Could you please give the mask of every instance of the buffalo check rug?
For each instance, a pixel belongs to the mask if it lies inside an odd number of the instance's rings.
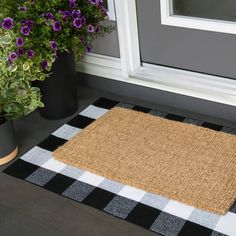
[[[209,235],[215,236],[220,235],[236,235],[236,202],[225,215],[219,215],[204,211],[182,203],[126,185],[114,181],[81,169],[70,166],[53,158],[52,152],[72,138],[87,126],[106,113],[114,107],[121,107],[152,114],[153,115],[168,119],[200,126],[218,131],[236,135],[236,129],[231,128],[172,114],[120,102],[104,98],[100,98],[81,112],[74,118],[66,124],[61,127],[7,168],[4,173],[21,179],[63,196],[81,203],[103,211],[107,213],[165,236],[172,235],[196,235],[200,236]]]

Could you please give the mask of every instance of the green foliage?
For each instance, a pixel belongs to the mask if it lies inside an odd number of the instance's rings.
[[[12,39],[16,38],[15,37],[14,33],[0,30],[0,114],[4,115],[8,119],[14,119],[28,114],[33,111],[38,107],[43,107],[41,100],[41,95],[39,89],[31,86],[31,81],[39,78],[43,80],[48,76],[38,68],[40,67],[34,65],[34,63],[30,60],[19,60],[15,63],[9,64],[8,59],[8,55],[12,48],[15,47],[15,43]]]
[[[38,107],[42,107],[40,90],[32,85],[32,81],[39,80],[43,80],[47,77],[56,58],[58,52],[69,51],[74,51],[79,59],[83,56],[85,52],[91,50],[92,43],[98,36],[102,36],[106,33],[109,33],[114,29],[110,26],[104,26],[100,23],[108,18],[101,0],[52,0],[48,1],[38,0],[0,0],[0,21],[2,25],[0,29],[0,117],[3,116],[9,119],[14,119],[28,114],[33,111]],[[13,23],[12,27],[5,27],[4,23],[7,18],[11,18]],[[22,33],[23,26],[30,30],[28,34]],[[23,45],[16,43],[19,36],[23,41]],[[61,28],[53,28],[57,21]],[[73,12],[77,12],[78,16],[74,18]],[[75,18],[81,25],[75,24]],[[33,51],[33,55],[29,55],[29,51]],[[46,17],[49,12],[52,17]],[[11,57],[12,52],[16,58]],[[53,48],[52,42],[55,43]],[[92,30],[88,29],[92,26]]]

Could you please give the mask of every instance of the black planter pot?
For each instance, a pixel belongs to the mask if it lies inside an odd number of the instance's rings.
[[[73,114],[77,111],[78,106],[77,99],[77,88],[75,74],[75,61],[73,53],[63,53],[59,54],[57,59],[54,63],[52,69],[50,77],[44,81],[35,83],[41,90],[42,96],[42,102],[44,103],[45,107],[39,110],[41,116],[47,119],[62,119],[67,117]]]
[[[5,123],[1,124],[0,125],[0,165],[6,164],[15,158],[18,152],[18,148],[16,140],[15,135],[13,124],[13,122],[11,121],[6,121]]]

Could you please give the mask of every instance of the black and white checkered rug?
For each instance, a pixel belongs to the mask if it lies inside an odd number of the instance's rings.
[[[52,152],[59,146],[63,144],[83,129],[112,108],[116,106],[132,109],[169,119],[205,127],[221,132],[226,132],[236,135],[236,129],[225,127],[219,125],[180,116],[146,108],[122,103],[104,98],[101,98],[81,112],[74,118],[53,133],[41,143],[33,148],[5,170],[4,173],[21,179],[63,196],[93,207],[101,210],[119,218],[133,223],[160,234],[167,236],[172,235],[190,236],[195,235],[199,236],[210,235],[214,236],[223,235],[236,235],[236,203],[226,215],[222,216],[203,211],[176,201],[164,198],[160,196],[113,181],[81,169],[70,166],[56,160],[52,156]]]

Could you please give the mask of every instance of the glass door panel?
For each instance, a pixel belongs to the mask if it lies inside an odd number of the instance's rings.
[[[236,0],[144,0],[136,0],[138,21],[139,38],[141,57],[143,63],[148,63],[198,72],[236,79]]]
[[[219,20],[224,21],[232,21],[236,22],[236,1],[234,0],[171,0],[172,2],[172,13],[173,15],[177,15],[202,18]]]

